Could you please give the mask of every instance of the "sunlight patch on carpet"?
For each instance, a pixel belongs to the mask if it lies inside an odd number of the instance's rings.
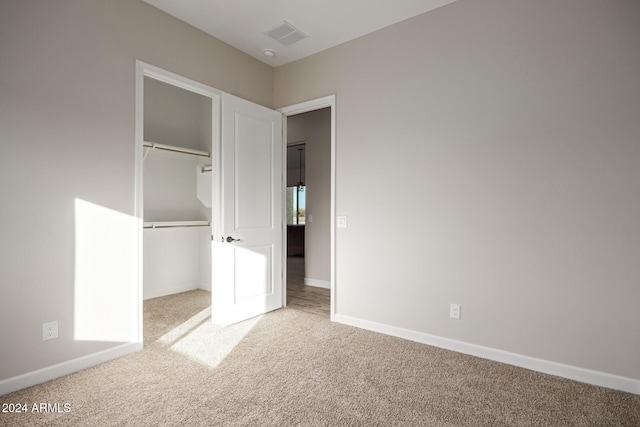
[[[233,350],[260,320],[262,316],[255,317],[251,319],[225,327],[218,326],[211,322],[211,308],[208,307],[158,339],[159,343],[166,345],[172,350],[197,362],[212,367],[217,367]]]

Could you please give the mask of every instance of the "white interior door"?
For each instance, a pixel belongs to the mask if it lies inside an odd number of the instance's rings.
[[[282,117],[280,113],[227,94],[222,95],[221,138],[214,152],[214,202],[218,208],[213,211],[214,232],[212,238],[212,318],[215,324],[228,325],[282,307],[282,279],[283,225],[282,200],[283,188],[282,157]]]

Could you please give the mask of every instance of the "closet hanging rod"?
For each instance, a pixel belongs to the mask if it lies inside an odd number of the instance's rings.
[[[146,140],[143,144],[144,147],[169,151],[205,157],[210,157],[210,153],[205,151],[198,150],[182,147],[164,144],[148,142]]]
[[[146,229],[171,228],[176,228],[180,227],[184,228],[189,227],[206,227],[210,226],[210,222],[206,221],[174,221],[172,222],[145,222],[142,226]]]
[[[201,167],[201,173],[210,172],[212,171],[212,165],[206,165]]]

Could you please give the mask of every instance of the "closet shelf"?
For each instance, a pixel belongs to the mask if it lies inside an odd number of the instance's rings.
[[[142,146],[149,148],[175,152],[193,155],[205,157],[210,157],[210,153],[205,151],[192,149],[190,148],[176,146],[145,141],[144,141]]]
[[[150,228],[154,229],[159,228],[164,228],[187,227],[204,227],[210,225],[210,221],[158,221],[154,222],[144,222],[143,227],[146,228]]]

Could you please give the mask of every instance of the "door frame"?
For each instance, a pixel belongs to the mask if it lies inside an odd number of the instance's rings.
[[[136,237],[137,243],[137,269],[133,272],[137,286],[137,297],[136,306],[138,310],[138,318],[136,331],[139,348],[143,348],[143,290],[144,280],[143,273],[144,269],[143,240],[144,207],[143,202],[144,148],[144,77],[149,77],[180,88],[211,98],[212,104],[212,136],[210,152],[212,157],[214,148],[219,146],[220,130],[220,116],[222,91],[136,59],[135,96],[135,143],[134,212],[137,223]],[[215,230],[212,222],[211,228],[212,236]]]
[[[336,94],[331,95],[284,107],[277,110],[283,114],[283,157],[283,165],[286,165],[287,125],[287,121],[288,117],[329,107],[331,110],[331,166],[330,177],[331,181],[330,188],[331,195],[330,196],[330,320],[335,322],[336,294],[336,255],[335,244],[336,192]],[[286,306],[286,243],[283,247],[283,307]],[[283,181],[283,212],[286,212],[286,167],[283,167],[284,180]],[[286,224],[283,228],[283,241],[286,242]]]

